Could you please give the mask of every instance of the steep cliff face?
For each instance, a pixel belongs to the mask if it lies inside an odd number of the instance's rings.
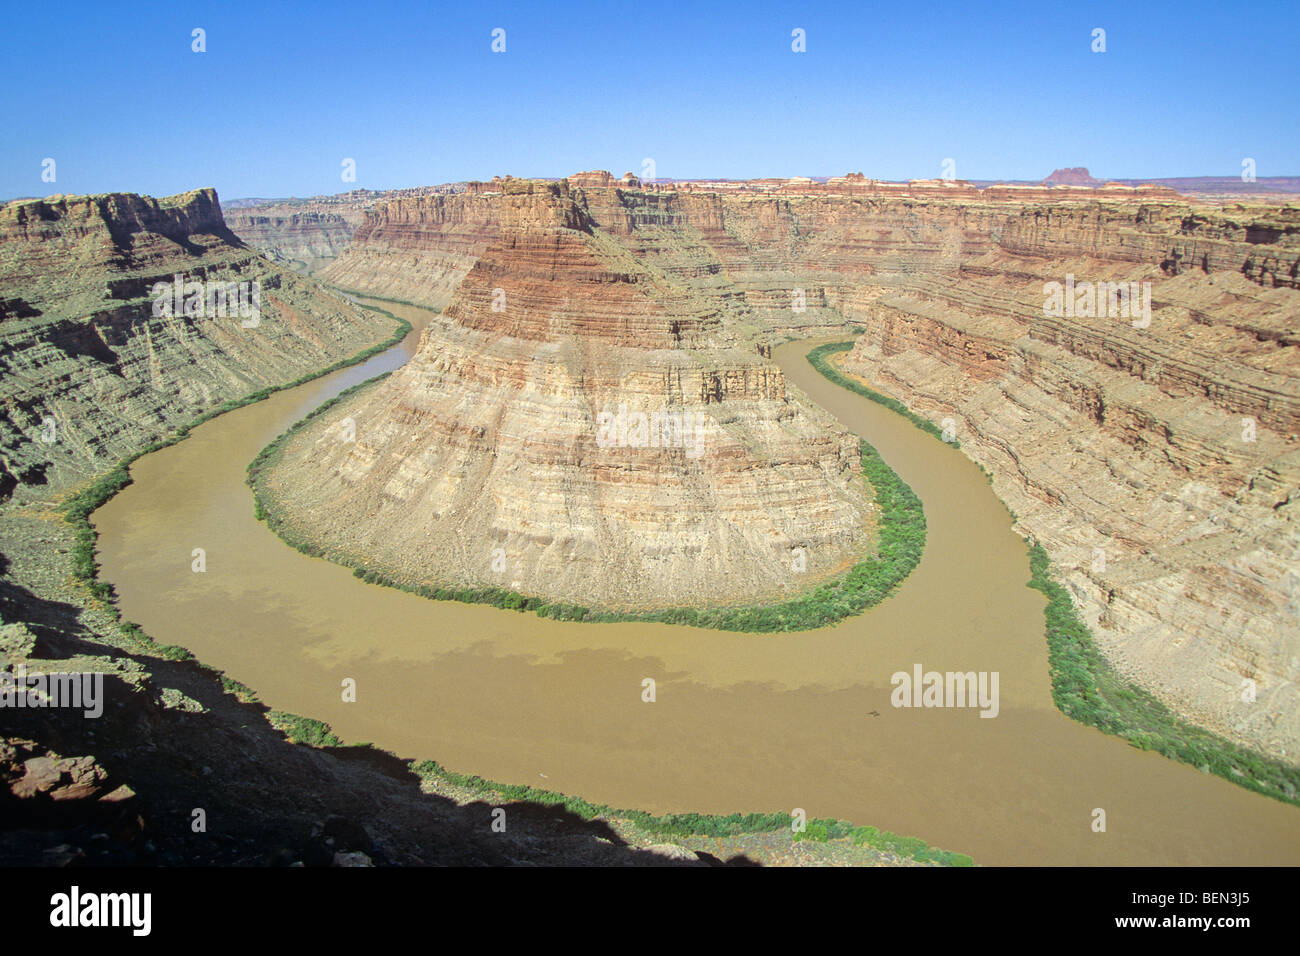
[[[228,203],[225,209],[225,220],[230,229],[246,243],[268,258],[305,274],[314,275],[328,266],[344,252],[357,229],[365,223],[369,209],[389,201],[458,193],[465,190],[466,183],[450,183],[440,185],[394,190],[358,189],[343,193],[305,198],[275,199],[240,199]]]
[[[447,303],[460,281],[497,236],[499,230],[498,205],[493,195],[476,192],[408,198],[388,202],[366,211],[364,222],[360,225],[346,254],[322,270],[319,278],[338,287],[438,309]]]
[[[307,274],[313,274],[338,257],[347,246],[364,215],[360,208],[341,213],[274,204],[234,210],[225,215],[230,228],[244,242],[268,258]]]
[[[906,277],[878,277],[884,292],[854,316],[866,329],[844,367],[939,423],[947,419],[963,449],[994,474],[994,488],[1017,516],[1018,528],[1045,545],[1108,657],[1126,673],[1191,719],[1276,755],[1295,755],[1300,741],[1300,546],[1296,507],[1300,496],[1300,295],[1285,283],[1243,268],[1179,273],[1149,262],[1166,246],[1141,238],[1073,229],[1079,217],[1056,215],[1059,232],[1039,229],[1031,242],[1012,228],[1009,243],[925,284]],[[1063,281],[1068,273],[1085,280],[1149,281],[1153,306],[1149,317],[1045,316],[1044,284]],[[1243,264],[1250,254],[1247,241],[1215,238],[1224,261]]]
[[[570,181],[546,223],[526,223],[509,181],[472,185],[467,195],[377,208],[333,268],[352,286],[438,306],[454,288],[446,329],[430,334],[422,360],[384,390],[390,421],[414,421],[421,387],[444,424],[468,416],[499,458],[500,400],[459,394],[465,383],[540,391],[558,402],[594,394],[563,426],[531,420],[532,443],[579,449],[601,403],[630,401],[629,368],[650,368],[684,394],[716,393],[714,373],[768,402],[774,370],[744,352],[751,344],[856,325],[867,329],[846,367],[940,422],[950,416],[964,449],[995,473],[995,488],[1061,568],[1110,659],[1179,711],[1230,736],[1279,755],[1300,750],[1300,549],[1294,513],[1300,451],[1300,208],[1276,203],[1198,204],[1161,187],[975,186],[948,180],[885,185],[852,174],[823,184],[791,181],[639,188],[595,172]],[[328,464],[310,474],[341,494],[382,472],[393,502],[410,498],[424,482],[442,488],[429,502],[460,488],[472,455],[444,466],[430,450],[403,471],[394,436],[361,438],[354,449],[330,451],[319,433],[311,454]],[[1047,310],[1045,286],[1077,282],[1138,283],[1133,315],[1088,314]],[[547,540],[577,541],[599,522],[523,482],[510,493],[543,502]],[[506,533],[485,532],[453,560],[487,565],[483,539],[506,541],[528,520],[521,504]],[[664,550],[663,518],[639,511],[640,531]],[[699,372],[649,357],[708,351]],[[640,344],[636,359],[609,360],[619,375],[599,377],[605,358]],[[526,574],[476,579],[529,588]],[[375,407],[356,415],[383,434]],[[493,290],[505,291],[507,311],[491,311]],[[477,475],[464,486],[477,494],[491,484]],[[1243,702],[1244,680],[1252,680],[1257,702]],[[625,471],[616,479],[633,489],[642,479]],[[469,524],[496,528],[496,511]],[[633,510],[640,490],[616,501]]]
[[[209,234],[229,239],[215,190],[201,189],[161,199],[131,194],[109,194],[94,196],[60,196],[42,200],[19,200],[4,205],[0,234],[6,241],[21,241],[37,244],[52,240],[77,241],[96,238],[106,231],[116,240],[136,234],[155,235],[179,241],[192,234]]]
[[[1098,202],[1094,207],[1026,208],[1005,224],[999,245],[1006,252],[1037,257],[1092,256],[1107,262],[1157,265],[1163,275],[1173,276],[1186,272],[1216,273],[1237,272],[1265,287],[1300,288],[1300,207],[1238,206],[1221,209],[1202,209],[1182,203],[1163,203],[1135,208]]]
[[[240,398],[265,386],[287,382],[354,353],[387,336],[391,322],[363,312],[312,281],[281,270],[244,245],[225,225],[215,191],[208,189],[160,200],[127,194],[20,201],[0,207],[0,482],[6,495],[26,486],[67,483],[90,475],[224,400]]]
[[[275,511],[294,535],[321,542],[412,583],[503,585],[531,594],[597,606],[647,607],[745,602],[794,594],[844,567],[867,548],[874,521],[853,438],[791,400],[780,371],[734,337],[710,303],[675,275],[635,255],[623,222],[606,231],[602,223],[618,196],[531,181],[510,181],[494,202],[497,233],[465,274],[439,323],[428,330],[415,359],[373,392],[344,403],[294,437],[266,484]],[[445,205],[438,211],[451,236],[427,255],[404,249],[404,260],[432,264],[467,236],[462,222]],[[402,206],[387,219],[402,226],[389,234],[414,244],[413,224],[432,210]]]

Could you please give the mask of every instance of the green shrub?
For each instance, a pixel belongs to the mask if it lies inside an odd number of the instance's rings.
[[[713,815],[691,813],[652,815],[643,811],[618,809],[590,803],[582,799],[522,785],[509,785],[447,770],[434,761],[426,760],[412,764],[412,771],[420,777],[469,791],[482,798],[500,802],[525,801],[542,805],[559,806],[584,819],[603,818],[628,821],[644,834],[679,838],[695,836],[722,838],[758,833],[789,831],[792,817],[785,813],[761,813]],[[855,828],[848,821],[817,819],[808,821],[806,830],[801,834],[791,834],[794,841],[826,842],[851,836],[863,831],[882,832],[870,827]],[[929,847],[934,861],[946,865],[971,865],[969,857]]]
[[[321,721],[282,711],[270,711],[267,716],[272,726],[282,731],[291,742],[318,747],[342,746],[342,740],[333,734],[329,725]]]
[[[250,688],[240,682],[229,677],[223,673],[219,673],[219,678],[224,691],[235,696],[243,701],[250,701],[258,699],[256,693]]]
[[[1127,740],[1132,746],[1200,767],[1244,787],[1300,806],[1300,769],[1236,744],[1183,720],[1147,691],[1126,682],[1103,657],[1093,641],[1091,632],[1079,617],[1067,590],[1052,577],[1049,555],[1036,541],[1029,549],[1030,586],[1046,595],[1045,619],[1053,697],[1058,708],[1070,718]]]
[[[830,839],[828,827],[824,823],[808,822],[804,831],[795,831],[792,836],[792,842],[826,842]]]
[[[856,827],[851,834],[853,842],[858,845],[869,846],[883,852],[888,852],[903,858],[910,858],[920,862],[931,862],[946,866],[973,866],[973,861],[968,855],[956,853],[929,846],[926,841],[919,838],[902,836],[870,826]]]

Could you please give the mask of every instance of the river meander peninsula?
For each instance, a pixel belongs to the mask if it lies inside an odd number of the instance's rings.
[[[466,274],[408,366],[323,413],[289,438],[258,490],[287,537],[324,545],[331,553],[411,585],[499,586],[556,601],[613,609],[768,602],[806,590],[870,553],[875,525],[872,487],[861,474],[857,439],[788,388],[783,373],[735,328],[711,287],[710,255],[696,231],[678,232],[667,218],[633,228],[619,190],[522,180],[508,182],[493,203],[498,232]]]

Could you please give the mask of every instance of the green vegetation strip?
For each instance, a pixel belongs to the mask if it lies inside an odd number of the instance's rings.
[[[854,345],[853,341],[820,345],[807,353],[807,360],[816,370],[831,382],[898,413],[925,432],[955,448],[961,447],[956,440],[944,441],[940,427],[928,419],[912,411],[900,401],[876,391],[842,373],[829,362],[829,355],[850,351]]]
[[[792,842],[823,842],[848,838],[856,845],[866,846],[919,862],[950,866],[973,866],[970,856],[936,848],[920,838],[902,836],[870,826],[855,826],[847,821],[832,819],[808,819],[803,830],[795,833],[791,814],[759,813],[716,815],[689,813],[655,815],[639,810],[618,809],[555,792],[524,785],[505,784],[447,770],[431,759],[418,762],[406,761],[413,773],[434,785],[458,790],[470,797],[493,803],[527,802],[538,805],[559,807],[585,820],[601,819],[626,821],[646,836],[682,838],[691,837],[727,838],[760,833],[790,832]],[[327,723],[282,711],[271,711],[267,717],[291,742],[310,746],[367,748],[381,752],[370,744],[344,745]]]
[[[432,761],[422,761],[411,768],[421,777],[506,801],[524,801],[563,808],[584,819],[600,818],[626,820],[645,834],[672,837],[702,836],[718,838],[792,830],[791,814],[765,813],[710,815],[692,813],[652,815],[642,811],[617,809],[589,803],[582,799],[522,785],[507,785],[449,771]],[[851,838],[855,844],[868,846],[906,858],[949,866],[973,866],[971,857],[933,847],[920,838],[901,836],[872,827],[857,827],[846,821],[830,819],[808,819],[803,832],[792,832],[792,842],[825,842],[835,839]]]
[[[98,579],[99,566],[95,558],[95,532],[88,517],[130,482],[129,465],[138,458],[183,440],[195,427],[227,411],[262,400],[277,391],[295,387],[345,367],[355,365],[397,344],[410,332],[411,325],[386,310],[372,306],[362,306],[398,321],[398,329],[389,340],[286,385],[264,389],[237,401],[229,401],[200,416],[166,438],[126,458],[63,503],[65,519],[76,528],[76,543],[73,553],[73,574],[118,622],[120,631],[155,655],[169,660],[184,661],[217,677],[226,692],[245,702],[257,702],[256,692],[221,671],[201,663],[186,648],[158,643],[138,625],[122,619],[112,586]],[[452,786],[476,794],[562,807],[585,819],[603,818],[624,819],[648,835],[677,836],[730,836],[777,831],[791,826],[791,816],[779,813],[715,815],[693,814],[652,815],[638,810],[617,810],[563,794],[519,785],[508,785],[447,771],[434,761],[406,762],[420,779]],[[973,866],[971,857],[930,846],[926,841],[834,819],[813,819],[802,833],[792,833],[792,840],[821,842],[850,836],[854,843],[921,862],[949,866]],[[316,747],[347,747],[385,752],[368,743],[345,745],[325,722],[283,711],[268,711],[266,719],[292,743]],[[345,390],[307,416],[296,428],[358,389],[383,379],[387,373]],[[257,467],[288,434],[261,452],[250,469],[250,483]],[[921,516],[919,500],[894,476],[915,503],[916,514]],[[922,514],[916,560],[924,540],[924,520]]]
[[[331,286],[329,287],[340,293],[370,300],[411,307],[431,312],[437,312],[440,310],[430,305],[422,305],[418,303],[376,295],[372,293],[350,289],[339,286]],[[353,303],[365,308],[388,315],[392,315],[380,308],[367,305],[363,303]]]
[[[603,610],[526,595],[501,587],[463,587],[408,584],[350,558],[331,553],[319,545],[298,539],[268,507],[259,479],[264,471],[278,463],[290,438],[308,423],[352,393],[379,380],[381,376],[340,393],[337,397],[321,405],[262,450],[249,466],[247,482],[253,488],[255,515],[291,546],[309,556],[324,557],[353,569],[354,576],[368,583],[385,586],[430,599],[484,604],[568,622],[651,622],[755,633],[787,632],[823,627],[863,611],[891,595],[919,562],[925,543],[925,519],[921,501],[867,442],[859,443],[862,473],[874,489],[880,518],[876,554],[859,562],[842,577],[823,584],[794,599],[778,604],[707,609],[685,607],[641,612]]]
[[[1070,718],[1126,740],[1139,749],[1154,751],[1285,802],[1300,805],[1300,769],[1246,748],[1183,720],[1147,691],[1126,682],[1099,652],[1086,625],[1079,617],[1067,590],[1053,578],[1049,555],[1037,541],[1030,548],[1031,587],[1046,594],[1048,601],[1045,611],[1054,702]]]
[[[1071,719],[1124,739],[1139,749],[1150,750],[1285,802],[1300,805],[1300,769],[1239,745],[1180,718],[1152,694],[1126,681],[1100,653],[1088,628],[1079,617],[1068,591],[1055,580],[1049,556],[1040,543],[1032,542],[1029,552],[1031,576],[1028,586],[1044,593],[1048,598],[1045,614],[1053,697],[1058,708]],[[853,341],[819,346],[807,355],[813,367],[832,382],[902,414],[918,427],[942,441],[942,433],[933,423],[907,409],[901,402],[872,390],[842,374],[828,362],[828,355],[851,350]]]
[[[82,490],[69,496],[62,505],[65,520],[74,527],[75,539],[72,555],[74,579],[85,585],[92,597],[101,602],[118,621],[121,632],[162,657],[174,660],[193,660],[192,655],[183,648],[157,643],[136,624],[122,621],[111,584],[99,580],[95,553],[96,533],[89,520],[91,514],[131,483],[129,467],[138,458],[182,441],[194,428],[226,412],[261,401],[278,391],[291,389],[344,368],[359,364],[399,343],[411,330],[411,324],[383,308],[362,306],[370,311],[382,314],[397,322],[397,328],[390,338],[321,370],[304,375],[286,384],[264,388],[239,399],[229,400],[197,417],[168,436],[124,458]]]

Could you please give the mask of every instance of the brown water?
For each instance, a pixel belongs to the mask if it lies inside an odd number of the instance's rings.
[[[1051,705],[1040,593],[1029,590],[1026,549],[977,466],[896,415],[823,380],[804,360],[809,343],[785,345],[773,354],[791,381],[877,448],[925,502],[929,537],[923,560],[894,598],[831,629],[775,637],[646,624],[576,625],[486,607],[428,600],[359,582],[345,569],[294,552],[255,519],[244,467],[275,436],[339,389],[401,364],[413,353],[425,312],[388,305],[418,326],[402,345],[370,362],[227,414],[196,429],[188,440],[135,462],[134,483],[94,515],[104,578],[116,585],[126,617],[257,690],[268,706],[327,720],[346,741],[370,741],[405,757],[435,759],[451,769],[583,796],[594,802],[658,812],[805,811],[918,836],[987,864],[1300,864],[1300,811],[1069,721]],[[919,663],[927,670],[1000,672],[1001,713],[981,719],[976,709],[894,709],[889,676]],[[191,572],[191,550],[205,548],[207,572]],[[357,680],[357,702],[341,701],[343,679]],[[645,677],[658,681],[655,703],[640,700]],[[1092,832],[1093,808],[1106,810],[1107,832]]]

